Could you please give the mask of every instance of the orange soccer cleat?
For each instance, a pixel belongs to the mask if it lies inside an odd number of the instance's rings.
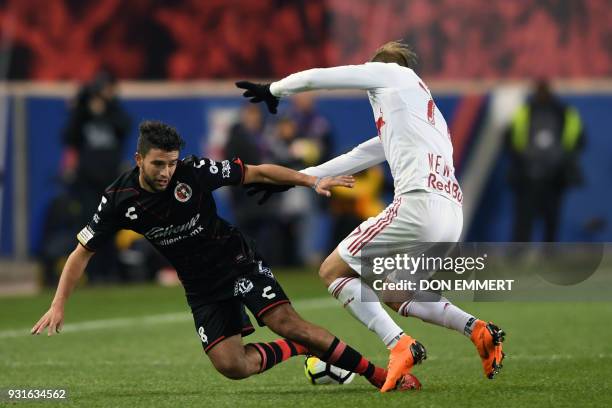
[[[502,362],[505,355],[502,350],[502,344],[505,334],[505,332],[491,322],[487,323],[479,319],[474,325],[472,330],[471,339],[476,347],[481,358],[484,371],[486,378],[493,379],[498,374],[502,367]]]
[[[398,381],[401,381],[410,371],[415,364],[419,364],[426,359],[426,351],[423,345],[408,335],[403,335],[395,346],[391,349],[390,354],[387,377],[384,384],[381,389],[381,392],[386,392],[395,389],[398,385]]]

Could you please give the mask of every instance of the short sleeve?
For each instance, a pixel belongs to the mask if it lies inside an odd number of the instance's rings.
[[[188,165],[193,166],[196,171],[196,176],[201,186],[211,191],[223,186],[234,185],[240,185],[244,180],[244,166],[242,162],[238,157],[231,160],[216,161],[208,158],[202,158],[191,161]]]
[[[77,238],[80,244],[90,251],[96,251],[113,237],[116,232],[120,229],[114,215],[113,203],[110,197],[106,194],[104,194],[97,209],[90,222],[77,234]]]

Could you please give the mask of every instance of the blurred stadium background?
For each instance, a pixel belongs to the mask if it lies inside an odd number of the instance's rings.
[[[156,287],[176,284],[172,270],[135,235],[123,232],[88,271],[87,282],[114,285],[79,289],[67,311],[66,334],[42,344],[24,335],[48,305],[66,255],[76,244],[75,236],[98,204],[103,183],[131,164],[140,120],[157,119],[174,125],[188,142],[185,152],[217,158],[239,154],[248,162],[269,161],[301,169],[343,152],[377,133],[364,92],[325,92],[281,102],[281,112],[275,118],[244,102],[232,82],[239,79],[273,80],[302,69],[366,62],[378,45],[393,39],[406,39],[421,58],[417,72],[426,80],[452,131],[456,169],[464,191],[465,241],[512,241],[515,207],[510,179],[519,172],[509,155],[507,132],[518,108],[527,100],[536,80],[547,79],[561,100],[577,109],[585,136],[576,152],[572,185],[562,197],[555,239],[564,242],[612,242],[612,133],[612,6],[609,0],[484,1],[426,0],[0,0],[0,297],[0,357],[0,385],[70,385],[78,404],[92,406],[202,405],[202,383],[218,405],[259,404],[261,398],[278,405],[311,406],[311,388],[305,388],[299,361],[288,362],[272,373],[248,380],[243,388],[221,378],[202,358],[179,288]],[[508,353],[512,358],[499,381],[483,383],[478,362],[468,343],[411,319],[409,332],[426,342],[432,356],[419,372],[427,379],[424,398],[413,403],[474,406],[481,402],[523,406],[539,401],[547,405],[608,405],[611,348],[603,321],[610,317],[610,303],[470,303],[466,309],[498,320],[509,333]],[[338,191],[332,201],[316,201],[311,194],[288,194],[260,208],[239,189],[215,192],[220,213],[255,236],[296,306],[306,317],[335,330],[382,365],[387,359],[375,336],[365,331],[329,298],[315,276],[319,262],[345,233],[391,200],[392,188],[387,170],[383,167],[361,174],[355,192]],[[346,392],[320,391],[316,401],[323,405],[378,403],[363,381]],[[539,222],[531,239],[544,240],[544,228]],[[255,339],[268,339],[266,330],[258,330]],[[387,403],[402,402],[402,395],[392,395]],[[126,282],[150,282],[123,287]]]
[[[508,241],[512,239],[513,201],[507,174],[512,173],[504,145],[504,131],[536,79],[549,79],[562,100],[578,109],[587,140],[578,158],[582,179],[563,199],[557,237],[561,241],[612,241],[610,218],[612,210],[609,115],[612,110],[612,14],[607,0],[498,2],[472,1],[274,1],[150,1],[4,0],[0,5],[1,60],[0,149],[0,232],[1,280],[15,274],[44,282],[40,269],[57,270],[61,265],[61,254],[72,246],[71,238],[89,214],[99,192],[78,193],[79,154],[103,175],[114,174],[115,160],[82,151],[85,147],[68,133],[80,100],[86,92],[116,78],[118,107],[128,119],[117,142],[122,169],[129,165],[134,150],[138,121],[156,118],[176,126],[188,142],[186,152],[219,158],[236,152],[227,148],[234,124],[249,120],[233,80],[242,78],[275,79],[302,69],[365,62],[376,47],[387,40],[402,38],[411,43],[420,57],[419,74],[428,82],[451,127],[455,149],[455,164],[465,195],[465,239],[476,241]],[[254,118],[259,155],[251,160],[271,161],[303,168],[345,151],[376,133],[367,100],[362,92],[327,92],[314,95],[314,122],[299,107],[312,101],[283,101],[283,115]],[[218,192],[220,212],[266,242],[282,242],[285,231],[312,237],[287,250],[291,259],[272,253],[267,256],[280,265],[315,265],[346,229],[379,209],[390,198],[389,177],[375,172],[364,177],[361,191],[325,205],[300,196],[276,204],[284,218],[270,236],[240,217],[241,210],[269,219],[262,209],[232,206],[232,192]],[[123,253],[124,262],[138,263],[138,253]],[[132,246],[133,236],[117,240],[124,249]],[[84,213],[71,218],[65,212]]]

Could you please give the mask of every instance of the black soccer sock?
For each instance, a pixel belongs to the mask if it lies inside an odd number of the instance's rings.
[[[327,350],[320,359],[333,365],[349,371],[357,373],[369,379],[376,374],[383,374],[378,372],[384,369],[378,369],[358,352],[337,338],[334,339],[328,350]]]
[[[261,364],[260,373],[267,370],[275,365],[284,361],[293,356],[304,354],[308,352],[307,348],[297,343],[287,339],[280,339],[267,343],[250,343],[246,346],[252,346],[258,351],[261,356]]]

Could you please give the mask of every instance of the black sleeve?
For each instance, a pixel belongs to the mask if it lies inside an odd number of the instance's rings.
[[[188,166],[192,166],[195,169],[197,180],[202,187],[212,191],[222,186],[243,184],[244,176],[244,167],[242,161],[238,158],[231,160],[216,161],[206,158],[201,158],[189,162]]]
[[[116,211],[114,207],[114,202],[113,197],[105,193],[102,197],[101,201],[91,221],[77,234],[77,238],[80,244],[90,251],[96,251],[110,239],[111,239],[120,228],[115,215]]]

